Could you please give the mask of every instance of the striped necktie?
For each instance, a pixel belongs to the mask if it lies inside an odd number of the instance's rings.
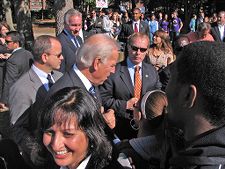
[[[50,74],[48,74],[47,77],[49,89],[51,88],[54,83]]]
[[[95,86],[94,88],[93,84],[89,90],[89,92],[96,100],[97,98],[96,91],[95,90]]]
[[[134,97],[140,99],[141,95],[141,91],[142,85],[141,77],[139,72],[140,68],[140,66],[136,66],[135,68],[134,81]]]

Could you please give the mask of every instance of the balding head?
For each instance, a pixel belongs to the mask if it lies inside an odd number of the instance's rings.
[[[83,44],[79,50],[77,55],[76,60],[77,65],[81,65],[83,67],[90,67],[92,64],[93,60],[97,57],[102,58],[100,59],[104,62],[105,61],[110,57],[113,50],[118,50],[118,45],[116,41],[112,39],[108,36],[104,34],[95,34],[87,39],[84,44]]]

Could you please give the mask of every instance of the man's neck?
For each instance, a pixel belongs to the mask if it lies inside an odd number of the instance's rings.
[[[34,64],[37,68],[48,74],[49,73],[50,73],[54,70],[52,69],[51,69],[43,64],[39,63],[35,61]]]
[[[186,141],[188,141],[192,140],[199,135],[204,133],[217,127],[215,126],[214,126],[207,120],[203,117],[198,115],[197,115],[191,120],[187,120],[187,122],[184,127],[184,136]]]

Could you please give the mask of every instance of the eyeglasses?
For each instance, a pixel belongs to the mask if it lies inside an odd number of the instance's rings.
[[[130,45],[130,46],[133,51],[136,51],[141,50],[139,51],[143,53],[147,51],[147,48],[141,48],[134,46]]]
[[[56,58],[60,58],[62,54],[63,53],[57,54],[46,53],[49,55],[52,55],[58,57]]]

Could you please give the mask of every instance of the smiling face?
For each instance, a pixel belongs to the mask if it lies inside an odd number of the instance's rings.
[[[141,20],[140,19],[141,15],[141,11],[138,9],[134,9],[132,14],[134,22],[135,21]]]
[[[69,17],[69,22],[67,26],[69,30],[74,34],[72,35],[79,35],[79,32],[82,28],[82,17],[74,15],[73,15]]]
[[[142,62],[146,55],[148,47],[149,41],[150,40],[146,37],[144,36],[140,37],[135,37],[131,43],[128,47],[129,58],[132,63],[136,65],[137,65]]]
[[[9,32],[9,29],[7,27],[3,26],[2,27],[0,30],[0,36],[1,34],[4,38],[5,37],[7,32]]]
[[[52,155],[57,165],[62,166],[66,166],[70,168],[77,168],[77,167],[83,159],[85,159],[88,152],[88,139],[85,133],[85,132],[78,128],[78,123],[76,118],[72,117],[71,119],[61,123],[57,123],[52,126],[44,132],[43,137],[43,142],[44,144]]]

